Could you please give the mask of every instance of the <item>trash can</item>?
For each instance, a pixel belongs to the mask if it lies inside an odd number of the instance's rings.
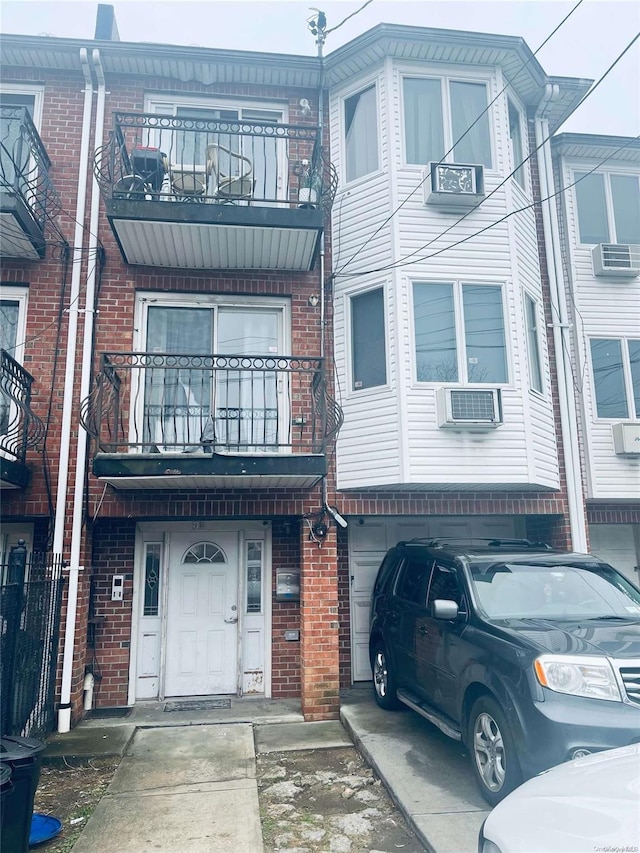
[[[3,736],[0,740],[0,761],[10,768],[10,783],[13,787],[7,807],[2,809],[2,824],[0,828],[2,841],[2,853],[27,853],[29,846],[29,839],[35,794],[39,779],[42,755],[45,744],[35,739],[12,736]]]
[[[4,818],[5,810],[12,808],[12,802],[6,802],[14,791],[14,787],[11,781],[11,769],[9,765],[0,761],[0,843],[3,835],[2,829],[4,826]]]

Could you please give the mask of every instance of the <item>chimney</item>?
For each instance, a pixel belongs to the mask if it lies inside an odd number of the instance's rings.
[[[98,4],[95,32],[94,39],[108,41],[120,41],[118,30],[115,18],[114,7],[110,5]]]

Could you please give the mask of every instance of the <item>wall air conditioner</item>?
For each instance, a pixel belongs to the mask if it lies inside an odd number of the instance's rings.
[[[597,244],[592,250],[593,267],[594,275],[599,276],[634,277],[640,276],[640,246],[620,244]]]
[[[612,425],[612,429],[614,448],[615,454],[623,456],[633,456],[640,457],[640,422],[638,423],[618,423]]]
[[[485,196],[484,185],[484,171],[482,165],[475,165],[455,164],[430,162],[423,175],[424,203],[430,205],[447,209],[463,209],[473,207],[479,203]]]
[[[438,388],[436,395],[437,410],[439,427],[444,428],[479,430],[494,429],[503,423],[502,411],[501,394],[499,389],[469,389],[447,388]]]

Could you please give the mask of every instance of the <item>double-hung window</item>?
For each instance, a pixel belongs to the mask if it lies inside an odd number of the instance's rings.
[[[525,150],[523,139],[522,122],[522,117],[520,112],[510,100],[508,100],[508,108],[509,132],[512,166],[510,171],[516,170],[513,176],[519,185],[524,189],[526,188],[526,174],[524,162]]]
[[[345,178],[347,182],[352,181],[375,171],[379,168],[378,149],[377,94],[375,83],[344,100],[345,165]]]
[[[640,339],[592,338],[590,344],[597,417],[602,418],[640,419]]]
[[[609,173],[605,172],[575,172],[574,176],[580,243],[587,244],[611,243],[618,244],[640,244],[640,176]]]
[[[3,285],[0,291],[0,348],[18,363],[22,363],[24,351],[27,295],[27,288],[7,285]],[[11,421],[17,414],[16,406],[5,391],[0,390],[0,436],[7,435]]]
[[[461,283],[416,283],[413,287],[416,377],[419,382],[438,382],[492,384],[508,382],[508,372],[502,289],[501,285]]]
[[[457,163],[483,165],[488,168],[492,168],[491,138],[489,118],[487,88],[485,83],[434,78],[406,76],[403,80],[405,155],[407,164],[425,164],[445,160]]]
[[[350,297],[352,372],[352,386],[354,390],[359,390],[379,386],[386,384],[386,343],[383,287]]]

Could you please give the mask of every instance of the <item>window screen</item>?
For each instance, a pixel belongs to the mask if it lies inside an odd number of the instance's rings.
[[[384,308],[384,292],[382,288],[371,291],[351,298],[351,322],[353,377],[353,389],[357,390],[386,384],[386,350]]]

